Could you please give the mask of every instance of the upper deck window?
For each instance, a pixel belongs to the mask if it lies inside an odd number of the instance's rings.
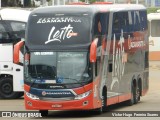
[[[108,33],[108,28],[109,24],[108,26],[109,18],[109,13],[98,13],[95,17],[94,32],[94,33],[96,36],[100,35],[104,35]]]

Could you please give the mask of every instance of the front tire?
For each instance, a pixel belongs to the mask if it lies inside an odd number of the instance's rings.
[[[101,99],[102,103],[102,106],[99,108],[98,108],[95,110],[97,114],[100,114],[106,111],[107,109],[107,104],[106,106],[107,99],[107,95],[105,90],[103,90],[102,97],[102,101]]]
[[[11,77],[3,77],[5,78],[1,78],[0,81],[0,98],[5,99],[14,99],[19,98],[24,95],[23,94],[22,92],[14,92],[13,89],[13,81]]]
[[[104,89],[102,96],[102,112],[105,112],[107,109],[107,104],[106,106],[107,99],[107,95],[105,90]]]

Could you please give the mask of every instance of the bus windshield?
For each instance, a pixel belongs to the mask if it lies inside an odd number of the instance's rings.
[[[27,34],[26,43],[27,47],[31,49],[32,50],[37,49],[35,50],[42,49],[50,49],[54,50],[65,49],[77,49],[77,46],[82,47],[86,46],[87,49],[90,44],[91,26],[90,18],[88,14],[76,15],[66,15],[60,14],[50,15],[50,13],[47,17],[47,15],[43,16],[44,15],[38,15],[34,14],[29,20],[29,24],[27,30]]]
[[[48,83],[60,83],[58,84],[74,83],[85,82],[90,80],[90,72],[91,74],[89,67],[89,60],[87,60],[88,53],[86,52],[34,52],[32,53],[31,54],[31,60],[29,65],[28,66],[28,78],[33,79],[39,80],[40,82],[51,81]]]

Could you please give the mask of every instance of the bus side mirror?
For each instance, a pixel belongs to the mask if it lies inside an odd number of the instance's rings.
[[[91,44],[90,49],[90,62],[94,63],[95,61],[96,63],[97,53],[97,48],[98,38],[95,38]]]
[[[20,50],[23,46],[24,45],[24,41],[19,41],[18,43],[14,45],[14,51],[13,56],[13,60],[15,64],[18,64],[20,60],[19,55]]]

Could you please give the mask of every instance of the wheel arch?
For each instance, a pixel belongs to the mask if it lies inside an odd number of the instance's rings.
[[[0,81],[2,77],[3,78],[8,77],[13,78],[13,76],[14,75],[10,74],[2,73],[4,74],[0,74]]]

